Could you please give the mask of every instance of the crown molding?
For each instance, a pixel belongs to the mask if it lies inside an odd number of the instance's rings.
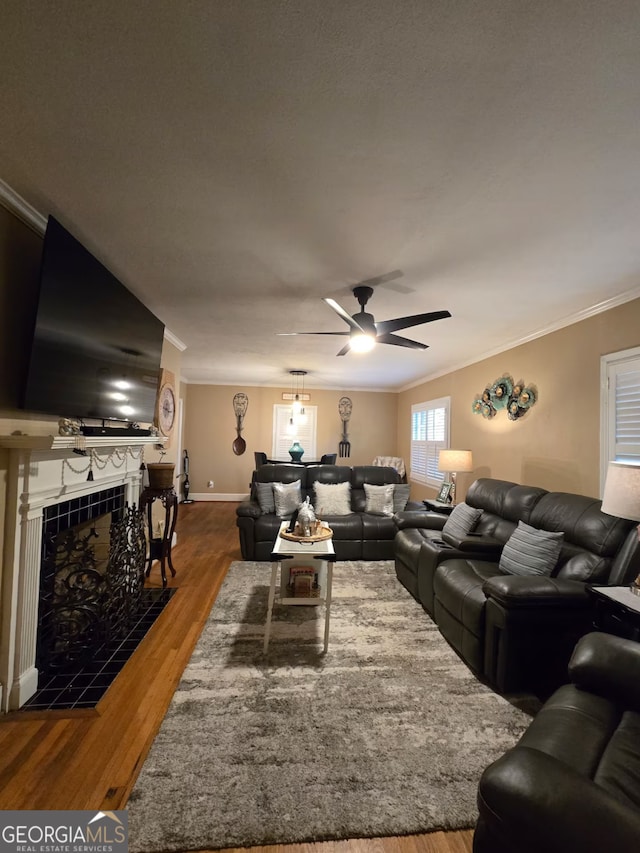
[[[170,342],[173,346],[181,352],[187,349],[187,345],[183,342],[166,327],[165,326],[164,334],[164,338]]]
[[[438,372],[430,374],[396,389],[398,393],[410,390],[418,386],[500,354],[569,326],[598,315],[640,297],[640,286],[596,304],[552,323],[518,339],[514,339],[502,346],[487,351],[466,361],[449,366]]]
[[[0,179],[0,204],[36,233],[43,237],[46,229],[47,218],[30,204],[16,192],[5,182]]]
[[[234,387],[244,389],[257,389],[266,388],[283,389],[290,388],[290,384],[285,380],[279,383],[269,382],[254,384],[247,383],[240,381],[236,382],[228,381],[218,381],[201,377],[195,379],[186,377],[182,373],[181,381],[189,385],[206,385],[218,387]],[[305,393],[308,391],[316,391],[321,392],[326,391],[337,392],[342,395],[356,392],[390,394],[398,393],[397,389],[386,388],[351,386],[330,386],[310,385],[305,382]],[[182,368],[182,370],[187,370],[190,368]]]

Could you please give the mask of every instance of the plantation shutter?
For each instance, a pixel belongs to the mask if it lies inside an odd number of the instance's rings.
[[[450,397],[413,405],[411,413],[411,441],[410,464],[410,479],[438,488],[444,480],[444,474],[438,470],[438,456],[440,450],[449,447],[449,421]]]
[[[274,405],[273,430],[272,455],[273,460],[290,461],[289,449],[296,439],[304,449],[303,460],[317,459],[316,438],[317,406],[305,405],[306,423],[296,423],[294,428],[295,432],[290,431],[291,405]]]
[[[624,462],[640,463],[640,358],[629,362],[612,366],[610,376],[613,386],[610,390],[614,404],[613,409],[614,423],[612,432],[614,439],[613,453],[612,460]]]

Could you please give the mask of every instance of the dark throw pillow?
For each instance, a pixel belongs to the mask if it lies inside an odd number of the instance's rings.
[[[550,575],[556,565],[563,542],[564,536],[563,532],[551,532],[537,529],[521,521],[505,544],[500,558],[499,567],[505,573],[517,575]]]
[[[469,534],[475,527],[482,513],[481,509],[472,508],[464,502],[455,506],[453,510],[447,519],[442,529],[442,535],[445,540],[453,544],[457,544]]]
[[[260,506],[262,514],[266,514],[275,513],[275,505],[273,491],[273,486],[272,482],[265,483],[257,482],[255,484],[258,502]]]
[[[393,509],[394,513],[403,511],[408,503],[410,494],[410,484],[394,484],[393,505]]]

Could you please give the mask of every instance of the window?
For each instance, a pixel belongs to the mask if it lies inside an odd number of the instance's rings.
[[[629,462],[640,464],[640,347],[602,356],[601,364],[601,495],[604,488],[608,462],[613,461]]]
[[[291,405],[282,405],[274,404],[273,427],[272,459],[285,461],[290,459],[288,452],[294,441],[298,441],[304,450],[303,459],[316,459],[316,438],[317,406],[305,405],[306,423],[298,423],[295,427],[295,433],[290,431]]]
[[[412,405],[411,416],[411,442],[410,479],[422,483],[439,488],[444,480],[444,474],[438,470],[438,460],[439,450],[449,447],[449,425],[450,397]]]

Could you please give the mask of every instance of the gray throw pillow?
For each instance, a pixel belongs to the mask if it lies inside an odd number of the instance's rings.
[[[394,509],[394,485],[376,485],[364,483],[364,488],[366,500],[365,507],[365,512],[375,514],[379,514],[387,516],[393,515]]]
[[[464,502],[455,506],[453,510],[447,519],[442,529],[443,538],[447,541],[452,541],[456,544],[467,536],[475,527],[482,513],[481,509],[472,508]]]
[[[275,513],[275,505],[273,491],[273,484],[270,482],[266,483],[256,482],[255,484],[258,502],[260,506],[262,514]]]
[[[410,484],[394,484],[393,505],[393,509],[394,513],[403,511],[408,503],[410,494]]]
[[[351,514],[350,483],[346,482],[334,484],[328,484],[317,482],[314,483],[314,489],[316,497],[315,510],[317,515],[321,518],[325,516],[339,516]]]
[[[286,519],[290,518],[294,511],[299,508],[302,502],[301,493],[301,481],[297,480],[291,483],[273,483],[273,492],[275,508],[275,514],[282,519]]]
[[[499,564],[499,568],[505,573],[517,575],[550,575],[556,565],[563,542],[564,534],[560,532],[551,532],[537,529],[521,521],[507,541],[503,549]]]

